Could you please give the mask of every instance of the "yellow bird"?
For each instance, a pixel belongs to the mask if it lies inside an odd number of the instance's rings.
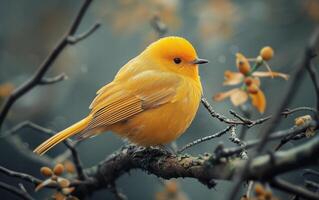
[[[202,88],[198,71],[198,64],[203,64],[208,62],[207,60],[198,58],[195,50],[191,43],[184,38],[171,36],[160,39],[151,44],[139,55],[131,60],[120,69],[112,82],[98,90],[97,95],[90,106],[91,111],[89,115],[83,119],[48,139],[36,148],[34,152],[41,155],[56,145],[69,137],[77,135],[81,139],[88,138],[109,130],[114,132],[134,143],[144,146],[152,146],[166,144],[178,138],[189,126],[195,116],[198,109],[202,92]]]

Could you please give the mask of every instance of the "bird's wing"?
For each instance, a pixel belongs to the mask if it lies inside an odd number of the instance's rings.
[[[124,82],[118,83],[115,81],[104,87],[99,91],[97,96],[92,103],[90,107],[91,109],[92,120],[89,125],[86,132],[90,132],[90,130],[97,128],[108,126],[127,119],[148,109],[154,108],[169,102],[173,102],[180,80],[177,75],[165,72],[151,71],[151,70],[140,73]]]

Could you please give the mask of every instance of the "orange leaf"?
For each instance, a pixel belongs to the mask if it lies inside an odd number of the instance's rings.
[[[221,101],[229,97],[235,92],[240,89],[237,88],[235,89],[233,89],[225,92],[221,92],[214,95],[213,98],[214,101]]]
[[[228,70],[226,72],[225,70],[224,76],[225,80],[223,84],[226,85],[234,85],[238,84],[242,82],[244,77],[241,73],[237,72],[233,72]]]
[[[262,113],[265,111],[266,105],[266,99],[264,94],[261,90],[257,90],[259,91],[255,94],[250,94],[250,98],[251,96],[253,106],[255,106],[258,110],[261,114]]]
[[[237,106],[240,105],[244,103],[248,100],[248,96],[246,92],[240,89],[238,89],[233,93],[231,94],[230,99],[233,104],[233,105]]]
[[[257,71],[255,72],[251,75],[258,77],[278,77],[282,78],[286,80],[288,80],[289,76],[289,75],[283,73],[275,72],[267,72],[261,71]]]

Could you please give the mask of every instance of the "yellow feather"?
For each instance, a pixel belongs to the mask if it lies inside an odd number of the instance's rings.
[[[34,152],[40,155],[44,154],[46,152],[62,141],[85,129],[88,124],[91,120],[91,119],[90,115],[82,120],[66,129],[60,132],[48,139],[40,145],[34,150]]]

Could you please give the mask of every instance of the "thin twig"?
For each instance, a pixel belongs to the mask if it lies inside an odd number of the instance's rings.
[[[251,120],[247,118],[240,115],[239,114],[232,110],[229,111],[234,117],[238,119],[238,120],[229,119],[221,114],[217,113],[212,107],[206,99],[207,98],[203,97],[202,96],[201,101],[203,105],[208,111],[213,118],[216,118],[222,122],[232,125],[243,125],[249,128],[250,128],[256,125],[261,124],[267,121],[273,117],[273,115],[271,115],[258,119],[255,120]],[[310,107],[296,107],[298,108],[290,109],[286,109],[282,112],[280,112],[280,116],[282,116],[286,117],[291,114],[296,112],[303,111],[310,111],[316,114],[318,114],[318,110],[315,109]]]
[[[303,125],[304,126],[296,127],[279,131],[272,133],[269,138],[269,141],[275,140],[283,138],[290,136],[295,139],[300,139],[306,137],[299,137],[300,134],[310,127],[315,126],[319,126],[317,125],[319,124],[314,121],[311,122],[311,123]],[[243,150],[252,148],[260,144],[261,140],[257,139],[255,140],[253,140],[245,142],[244,145],[237,147],[223,149],[223,151],[220,155],[220,156],[225,157],[229,157],[237,155],[241,155],[240,154]],[[301,134],[304,135],[306,134]]]
[[[317,105],[316,107],[318,111],[319,109],[319,77],[317,72],[313,64],[309,64],[307,69],[309,73],[313,83],[316,94],[317,101]],[[318,118],[318,115],[317,116]]]
[[[85,32],[76,36],[69,36],[67,39],[69,44],[75,44],[81,41],[82,40],[86,39],[88,37],[98,29],[101,25],[99,22],[96,22],[94,25]]]
[[[34,198],[32,197],[26,192],[15,187],[0,181],[0,188],[1,188],[21,198],[21,199],[28,200],[34,200]]]
[[[223,135],[229,131],[233,126],[234,125],[231,125],[222,130],[218,132],[213,134],[213,135],[206,136],[193,141],[192,142],[187,144],[178,150],[177,153],[180,153],[193,146],[201,143]]]
[[[316,192],[319,188],[319,183],[313,181],[307,180],[305,180],[305,184],[306,188],[311,188],[316,190]]]
[[[65,140],[65,145],[67,146],[71,153],[76,170],[79,180],[86,180],[87,178],[87,177],[83,169],[83,166],[78,153],[73,144],[67,140]]]
[[[233,126],[230,131],[230,137],[228,139],[233,143],[241,147],[243,147],[243,149],[240,153],[240,157],[243,159],[248,159],[248,157],[245,147],[245,143],[238,138],[236,132],[235,126]]]
[[[82,5],[80,10],[74,20],[69,30],[52,51],[49,55],[44,61],[38,68],[33,75],[33,76],[26,81],[11,93],[11,94],[7,99],[0,110],[0,130],[5,119],[10,109],[17,100],[25,94],[36,86],[40,84],[44,77],[46,73],[52,65],[57,58],[65,48],[65,47],[69,45],[74,44],[78,41],[85,38],[98,28],[98,26],[88,33],[83,35],[77,40],[73,43],[68,41],[70,37],[79,38],[74,35],[78,28],[81,21],[88,8],[92,1],[93,0],[85,0]]]
[[[75,148],[76,142],[73,143],[70,139],[67,139],[63,141],[64,145],[70,150],[73,160],[78,176],[80,180],[85,180],[86,178],[86,176],[83,170],[82,164],[77,151]],[[56,131],[46,128],[43,127],[39,125],[29,121],[25,121],[17,125],[13,128],[6,132],[5,136],[13,135],[13,134],[26,127],[28,127],[38,131],[42,133],[44,133],[50,136],[54,135],[56,132]]]
[[[254,188],[253,189],[254,183],[254,181],[249,181],[248,186],[246,193],[246,196],[249,200],[250,198],[250,194],[251,196],[252,191]]]
[[[49,77],[43,77],[39,83],[39,85],[44,85],[53,84],[67,79],[68,78],[66,74],[65,73],[61,73],[63,74],[57,75],[58,76],[47,78]]]
[[[208,102],[206,98],[204,96],[201,98],[201,102],[202,104],[208,111],[213,118],[216,118],[222,122],[232,125],[240,124],[244,124],[243,123],[242,121],[238,121],[232,120],[216,112],[215,111],[212,107]]]
[[[37,185],[41,183],[43,181],[31,175],[19,172],[16,172],[8,169],[2,166],[0,166],[0,172],[11,177],[13,177],[21,179],[34,184],[35,185]]]
[[[301,106],[303,107],[299,107],[292,109],[286,109],[280,114],[286,117],[291,114],[296,112],[303,111],[309,111],[315,113],[313,114],[318,114],[319,111],[316,109],[311,107]]]
[[[303,175],[304,176],[309,175],[313,175],[318,177],[319,179],[319,171],[318,171],[311,169],[305,169]]]
[[[309,200],[319,200],[319,195],[314,193],[299,186],[297,186],[288,182],[278,178],[274,178],[271,182],[270,180],[270,185],[276,188],[289,193],[290,194],[294,194],[300,197],[302,197]]]
[[[40,132],[45,133],[48,135],[53,135],[57,132],[47,128],[45,128],[41,126],[30,121],[25,121],[18,124],[9,130],[5,132],[5,134],[1,137],[5,137],[16,134],[19,131],[24,128],[30,128],[36,130]]]

